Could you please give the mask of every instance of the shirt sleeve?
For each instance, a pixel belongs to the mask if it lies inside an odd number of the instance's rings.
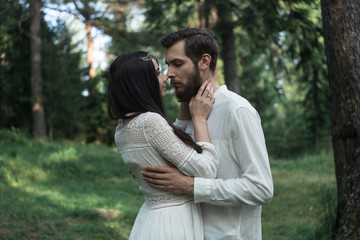
[[[145,137],[147,141],[164,159],[169,161],[175,165],[180,171],[187,175],[196,177],[199,176],[206,178],[213,178],[216,176],[218,165],[215,148],[213,144],[205,142],[199,142],[198,144],[202,146],[203,152],[200,154],[196,152],[193,148],[187,145],[177,137],[170,126],[163,117],[158,114],[150,114],[148,118],[145,119],[144,128]]]
[[[273,184],[265,141],[260,119],[258,112],[245,108],[237,108],[231,115],[229,119],[229,135],[232,154],[231,155],[239,166],[242,171],[242,175],[234,179],[213,179],[195,178],[194,185],[194,194],[195,202],[205,202],[222,206],[253,205],[262,205],[267,204],[271,201],[273,194]]]
[[[176,119],[174,123],[174,127],[175,126],[179,128],[184,131],[185,131],[187,127],[190,122],[191,121],[183,120]]]

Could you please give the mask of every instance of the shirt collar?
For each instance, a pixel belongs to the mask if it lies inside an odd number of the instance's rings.
[[[224,85],[220,86],[215,92],[214,94],[215,100],[217,96],[223,93],[228,90],[226,85]]]

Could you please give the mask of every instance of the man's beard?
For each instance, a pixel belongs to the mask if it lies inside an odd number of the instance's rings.
[[[185,102],[190,101],[191,98],[196,95],[200,87],[201,87],[202,83],[199,70],[198,68],[194,63],[194,69],[192,73],[190,73],[188,77],[189,77],[188,85],[185,86],[182,92],[178,92],[176,91],[175,90],[176,96],[179,102]]]

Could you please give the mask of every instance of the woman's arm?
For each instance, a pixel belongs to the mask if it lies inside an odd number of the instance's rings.
[[[212,84],[205,81],[200,88],[196,96],[192,98],[189,104],[189,108],[194,128],[195,142],[211,142],[208,130],[207,123],[207,119],[211,111],[213,104],[215,100],[213,96],[213,88]]]
[[[218,164],[214,145],[208,142],[203,142],[201,143],[203,151],[201,154],[197,153],[194,149],[186,144],[176,136],[172,129],[163,117],[156,113],[152,113],[145,119],[144,126],[144,130],[146,141],[160,154],[162,158],[167,160],[176,166],[179,170],[185,174],[193,176],[199,176],[207,178],[212,178],[216,176]]]

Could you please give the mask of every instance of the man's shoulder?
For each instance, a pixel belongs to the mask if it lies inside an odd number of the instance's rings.
[[[222,90],[222,91],[218,98],[219,98],[219,105],[218,107],[220,107],[229,112],[231,112],[241,108],[245,108],[252,111],[256,111],[249,101],[245,98],[234,92],[226,88]],[[215,101],[217,101],[218,100],[216,97]]]

